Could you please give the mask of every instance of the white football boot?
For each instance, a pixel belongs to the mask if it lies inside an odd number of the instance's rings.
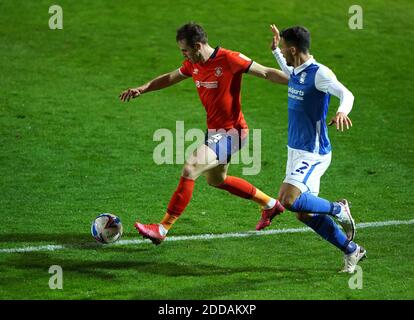
[[[341,210],[340,213],[334,216],[343,229],[346,235],[348,240],[353,241],[354,237],[355,239],[356,228],[354,219],[352,217],[348,201],[345,199],[341,199],[343,200],[338,200],[337,203],[341,206]]]
[[[357,244],[357,248],[353,253],[344,255],[344,265],[343,269],[338,272],[343,273],[354,273],[356,267],[359,261],[362,261],[365,257],[366,259],[366,250],[362,247],[358,245]]]

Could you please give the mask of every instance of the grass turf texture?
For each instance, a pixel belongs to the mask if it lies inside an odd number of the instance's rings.
[[[122,5],[109,1],[60,1],[64,17],[64,30],[48,30],[48,1],[7,1],[0,2],[0,88],[0,197],[2,225],[0,232],[0,249],[49,244],[88,244],[94,241],[89,232],[91,220],[100,212],[113,212],[121,217],[125,230],[124,239],[138,238],[132,226],[136,218],[146,222],[159,221],[178,182],[182,165],[157,166],[153,163],[152,152],[157,143],[152,140],[153,132],[160,128],[175,129],[175,120],[184,120],[186,128],[205,128],[205,114],[191,79],[163,91],[151,93],[125,105],[117,101],[121,89],[141,84],[155,76],[178,67],[183,59],[175,43],[175,28],[190,20],[200,22],[208,31],[210,44],[240,51],[263,65],[276,66],[269,50],[270,34],[268,25],[273,22],[282,27],[298,24],[306,25],[313,34],[312,53],[318,61],[332,68],[342,82],[354,93],[356,100],[351,116],[354,126],[349,132],[339,133],[331,128],[330,135],[333,146],[333,161],[321,184],[321,196],[328,199],[349,198],[357,222],[412,219],[413,151],[409,59],[413,46],[408,40],[414,37],[414,4],[410,1],[364,1],[364,30],[349,30],[348,24],[350,1],[291,1],[276,5],[270,0],[256,4],[236,1],[210,2],[196,8],[183,1],[158,1],[154,4],[126,0]],[[364,284],[363,290],[349,290],[348,276],[335,274],[342,264],[342,254],[312,233],[278,235],[255,238],[166,243],[159,247],[147,245],[101,248],[88,247],[52,252],[0,254],[0,299],[130,299],[413,299],[413,225],[362,229],[356,239],[368,249],[369,258],[363,262]],[[262,129],[262,169],[259,175],[245,177],[264,191],[275,195],[284,175],[286,156],[287,106],[286,88],[246,75],[243,81],[243,110],[250,128]],[[253,229],[259,216],[257,205],[209,187],[201,177],[196,184],[193,199],[170,235],[236,232]],[[61,265],[64,272],[64,290],[48,289],[49,265]],[[289,212],[274,222],[273,228],[302,227]],[[230,167],[230,174],[240,176],[243,164]],[[329,116],[334,114],[339,101],[333,98]]]

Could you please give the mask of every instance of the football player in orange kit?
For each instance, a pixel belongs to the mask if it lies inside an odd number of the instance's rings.
[[[131,88],[121,93],[120,98],[124,102],[148,92],[165,88],[192,77],[197,89],[201,101],[207,113],[207,130],[204,144],[199,146],[195,152],[185,162],[179,184],[170,201],[163,219],[159,224],[146,224],[136,223],[135,227],[142,236],[149,239],[155,244],[159,244],[164,240],[169,229],[185,209],[191,199],[195,181],[201,174],[205,176],[209,185],[225,190],[237,196],[255,201],[262,206],[262,216],[256,228],[260,229],[270,224],[271,220],[285,210],[279,201],[265,194],[244,179],[226,175],[231,155],[242,147],[247,136],[248,128],[241,109],[240,94],[242,75],[246,73],[281,84],[288,84],[288,78],[282,71],[262,66],[240,53],[218,47],[212,48],[207,41],[207,35],[200,25],[193,23],[188,23],[177,30],[176,41],[185,59],[181,67],[171,72],[162,75],[137,88]]]

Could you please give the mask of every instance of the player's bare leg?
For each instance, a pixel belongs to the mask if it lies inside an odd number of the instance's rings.
[[[179,184],[170,201],[165,216],[159,224],[142,224],[138,222],[134,225],[138,231],[144,238],[148,238],[156,245],[160,244],[165,238],[168,231],[185,209],[191,199],[194,186],[194,181],[205,172],[219,165],[216,156],[216,155],[210,148],[205,145],[200,145],[194,153],[189,158],[186,162],[183,168]]]
[[[291,184],[287,183],[283,183],[280,188],[279,193],[279,198],[282,204],[285,208],[290,209],[295,200],[301,195],[301,190],[295,186]]]
[[[182,176],[190,179],[195,180],[201,175],[206,172],[211,170],[219,165],[216,155],[213,150],[204,144],[199,146],[195,152],[190,156],[183,168]]]
[[[228,170],[229,164],[219,164],[215,167],[209,170],[204,172],[203,174],[206,178],[207,183],[211,186],[217,187],[218,186],[223,183],[227,176],[227,172]]]

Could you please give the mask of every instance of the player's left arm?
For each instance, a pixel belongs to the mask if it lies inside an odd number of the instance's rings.
[[[287,84],[289,80],[288,76],[283,72],[279,70],[276,69],[263,66],[258,63],[254,62],[253,61],[248,71],[249,74],[262,78],[266,79],[273,82],[281,84]]]
[[[339,98],[340,102],[336,115],[332,118],[328,124],[330,126],[336,124],[337,131],[338,130],[344,131],[344,125],[348,129],[352,126],[352,122],[348,115],[351,111],[353,106],[354,98],[353,94],[340,82],[339,82],[334,74],[331,70],[327,68],[321,67],[317,72],[315,78],[315,85],[317,89],[321,91],[326,92]]]

